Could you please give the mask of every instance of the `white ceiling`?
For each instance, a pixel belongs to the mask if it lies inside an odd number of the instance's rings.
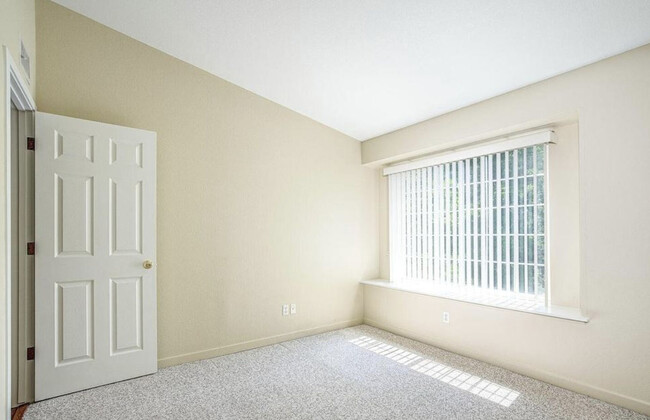
[[[650,0],[247,0],[54,0],[58,3],[149,45],[360,140],[364,140],[468,105],[599,60],[650,42]]]

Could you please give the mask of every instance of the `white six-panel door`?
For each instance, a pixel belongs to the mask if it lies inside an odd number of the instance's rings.
[[[42,113],[36,113],[35,177],[35,235],[36,239],[35,278],[35,399],[39,400],[155,372],[157,368],[155,235],[156,218],[155,197],[156,134],[152,132]]]

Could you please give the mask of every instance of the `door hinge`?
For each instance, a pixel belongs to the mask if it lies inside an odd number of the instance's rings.
[[[35,243],[33,242],[28,242],[27,245],[27,255],[34,255],[35,253]]]
[[[33,137],[27,137],[27,150],[35,150],[35,138]]]
[[[31,347],[27,348],[27,360],[34,360],[35,356],[35,347]]]

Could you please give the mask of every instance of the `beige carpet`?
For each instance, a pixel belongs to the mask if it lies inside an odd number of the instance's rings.
[[[346,419],[647,419],[640,414],[493,366],[367,326],[359,326],[230,355],[163,369],[157,374],[64,396],[30,405],[24,419]]]

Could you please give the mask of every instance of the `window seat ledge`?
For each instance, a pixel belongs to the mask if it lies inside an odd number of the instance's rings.
[[[431,296],[498,308],[511,310],[545,316],[586,323],[590,320],[589,318],[583,315],[579,308],[568,307],[553,305],[546,307],[545,305],[532,301],[501,296],[489,296],[479,295],[454,288],[443,287],[438,285],[429,284],[425,284],[417,282],[391,282],[384,280],[378,279],[376,280],[363,280],[359,282],[363,285],[386,288],[396,290]]]

